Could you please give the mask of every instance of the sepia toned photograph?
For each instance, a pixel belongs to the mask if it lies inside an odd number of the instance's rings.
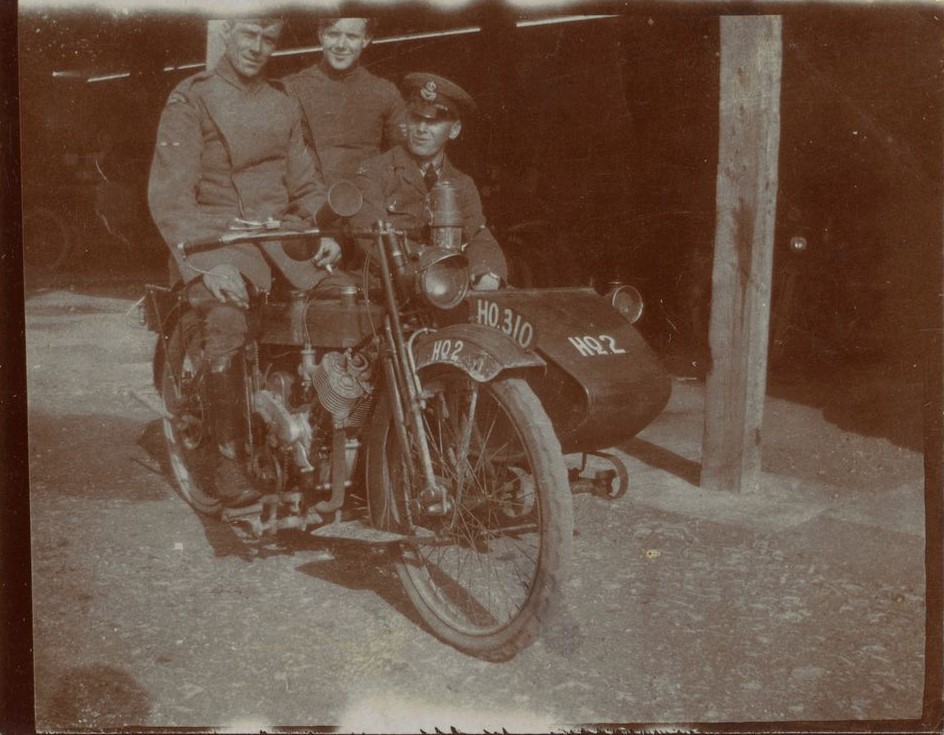
[[[288,732],[940,732],[942,725],[941,494],[944,441],[941,320],[944,226],[944,21],[935,3],[555,3],[80,2],[29,0],[16,11],[21,282],[28,480],[24,480],[26,609],[27,713],[38,733],[143,731]]]

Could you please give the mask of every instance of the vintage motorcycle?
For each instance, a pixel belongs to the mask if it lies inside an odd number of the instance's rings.
[[[208,489],[208,475],[221,459],[211,435],[198,320],[179,290],[148,286],[147,324],[158,334],[154,371],[171,470],[183,497],[200,513],[216,515],[264,539],[285,530],[388,547],[408,598],[433,634],[461,651],[488,660],[507,660],[533,642],[558,607],[571,556],[573,517],[571,485],[562,452],[595,451],[631,437],[657,415],[668,401],[670,380],[626,316],[639,307],[633,293],[616,287],[604,298],[591,289],[469,291],[468,264],[460,249],[433,234],[432,245],[417,246],[404,233],[381,221],[374,229],[339,233],[321,229],[227,233],[217,241],[180,245],[183,253],[235,242],[288,241],[331,234],[371,239],[362,286],[343,287],[337,299],[317,299],[297,290],[253,305],[257,334],[238,360],[245,379],[246,474],[262,497],[247,508],[224,508]],[[625,491],[625,467],[602,476],[603,493],[615,496]]]

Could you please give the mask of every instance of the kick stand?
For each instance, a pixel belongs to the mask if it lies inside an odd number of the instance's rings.
[[[572,494],[591,493],[597,496],[612,499],[619,498],[626,493],[629,483],[628,471],[625,463],[619,456],[605,452],[582,452],[580,468],[570,468],[568,473]],[[586,475],[587,467],[587,460],[589,456],[601,459],[612,465],[610,469],[595,470],[592,474]]]

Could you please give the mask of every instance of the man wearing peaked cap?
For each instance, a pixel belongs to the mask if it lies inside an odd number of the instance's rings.
[[[410,73],[404,79],[403,86],[411,109],[426,117],[435,116],[441,114],[456,119],[473,115],[477,112],[476,106],[471,96],[463,89],[449,80],[431,73]]]
[[[479,195],[473,179],[453,166],[445,151],[448,142],[457,138],[461,131],[463,118],[475,114],[475,103],[468,93],[452,81],[431,73],[410,73],[404,79],[403,85],[407,108],[407,134],[405,143],[369,160],[359,169],[356,181],[364,196],[364,205],[354,220],[354,226],[366,228],[381,220],[390,221],[396,228],[421,232],[428,223],[428,193],[438,181],[448,181],[455,187],[462,218],[463,241],[469,262],[473,287],[484,289],[496,288],[507,276],[507,265],[500,247],[486,227]]]

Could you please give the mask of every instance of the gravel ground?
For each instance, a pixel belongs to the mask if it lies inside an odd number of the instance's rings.
[[[40,731],[130,726],[259,728],[280,725],[337,725],[342,731],[469,730],[547,731],[585,723],[864,720],[915,718],[920,715],[923,668],[924,605],[922,455],[885,438],[842,431],[820,408],[775,398],[767,401],[764,486],[752,495],[717,497],[693,485],[700,448],[702,385],[678,381],[668,410],[638,438],[620,448],[630,468],[631,490],[618,501],[575,494],[575,557],[564,611],[536,644],[506,664],[490,664],[461,655],[428,634],[411,610],[383,556],[357,545],[301,539],[293,548],[253,547],[228,527],[196,515],[175,493],[162,471],[159,429],[153,415],[126,394],[149,384],[152,335],[132,325],[126,315],[138,293],[137,283],[124,280],[96,287],[32,289],[27,301],[36,710]]]

